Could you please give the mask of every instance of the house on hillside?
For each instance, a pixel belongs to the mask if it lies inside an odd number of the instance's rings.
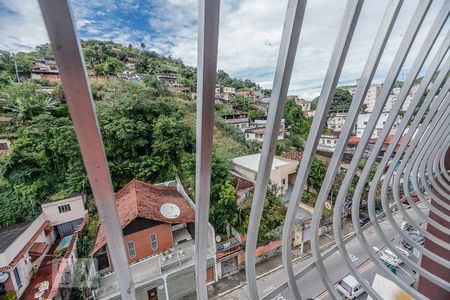
[[[83,197],[76,196],[57,201],[49,201],[41,206],[42,212],[35,220],[13,225],[0,229],[0,295],[15,294],[18,298],[26,300],[39,299],[70,299],[70,290],[63,287],[72,285],[77,258],[76,251],[76,243],[78,235],[84,226],[87,215],[84,205]]]
[[[328,128],[335,132],[341,132],[347,117],[348,111],[346,110],[339,110],[337,111],[329,112],[326,123]]]
[[[62,82],[59,74],[59,70],[55,60],[53,57],[44,57],[37,60],[33,63],[31,73],[31,79],[42,80],[47,80],[50,82]]]
[[[234,172],[231,172],[232,183],[237,195],[237,203],[240,204],[245,198],[253,196],[254,186],[255,186],[255,182],[249,180],[238,174]]]
[[[248,114],[243,112],[240,112],[236,111],[235,113],[227,114],[222,116],[222,119],[228,124],[229,124],[233,125],[244,133],[245,129],[249,128],[249,121]]]
[[[175,70],[165,69],[167,70],[163,70],[158,74],[156,74],[156,77],[160,80],[164,81],[164,82],[167,86],[171,86],[175,84],[179,84],[180,78],[181,78],[180,74],[176,71]]]
[[[267,116],[262,116],[257,118],[253,119],[253,121],[249,123],[249,128],[244,130],[246,142],[247,141],[257,141],[262,143],[264,139],[266,126],[267,126]],[[278,134],[277,139],[280,140],[284,139],[285,133],[285,120],[283,119],[282,118]]]
[[[148,296],[148,299],[158,299],[158,293],[166,294],[159,289],[166,279],[168,285],[170,277],[180,278],[180,274],[189,275],[194,263],[194,228],[195,216],[193,204],[179,184],[173,182],[160,185],[153,185],[134,179],[116,193],[116,204],[129,264],[133,277],[138,277],[142,280],[134,283],[139,284],[145,284],[146,288],[142,292],[144,298]],[[93,256],[100,279],[100,286],[94,293],[96,299],[114,299],[119,293],[116,284],[114,269],[106,241],[103,223],[100,224],[93,251]],[[189,292],[189,288],[195,288],[195,283],[186,288],[182,284],[167,291],[169,295],[173,293],[173,297]],[[215,281],[215,259],[208,259],[207,280],[211,283]],[[214,249],[214,234],[212,229],[208,234],[209,249]],[[215,250],[210,250],[210,257],[214,257]],[[191,279],[183,279],[185,283]]]
[[[270,182],[277,185],[280,190],[281,194],[286,194],[290,188],[291,188],[295,181],[297,169],[299,162],[297,161],[277,156],[275,156],[272,165],[270,178]],[[261,154],[260,153],[239,157],[232,159],[232,170],[239,175],[248,180],[255,182],[258,170]]]
[[[322,134],[320,137],[318,146],[316,147],[320,150],[326,151],[328,152],[332,152],[335,150],[338,139],[338,137],[334,135],[326,135]]]

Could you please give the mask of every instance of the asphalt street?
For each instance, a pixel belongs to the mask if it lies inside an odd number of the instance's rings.
[[[358,268],[364,275],[369,282],[372,282],[374,277],[377,272],[382,275],[385,270],[379,270],[370,259],[366,250],[356,238],[347,243],[347,247],[354,266]],[[296,281],[303,298],[313,298],[328,299],[329,297],[316,269],[314,268]],[[351,272],[343,262],[343,259],[338,251],[337,251],[325,260],[325,266],[329,277],[332,282],[337,282]],[[280,269],[258,279],[257,284],[260,297],[268,293],[273,289],[286,281],[283,269]],[[365,236],[370,246],[382,249],[386,246],[371,226],[365,232]],[[222,295],[220,299],[248,299],[247,292],[247,287],[246,285],[226,295]],[[382,221],[380,224],[385,235],[397,245],[400,243],[395,232],[388,221]],[[297,261],[294,265],[294,271],[298,272],[313,261],[312,257],[305,260]],[[281,300],[286,299],[292,299],[290,291],[287,288],[273,299]],[[398,275],[407,280],[413,271],[402,265],[406,272],[398,268]],[[393,217],[399,225],[402,221],[402,217],[399,213]],[[415,220],[420,220],[413,210],[409,210],[411,217]],[[363,294],[357,299],[365,299],[368,294]],[[418,206],[424,209],[422,205]]]

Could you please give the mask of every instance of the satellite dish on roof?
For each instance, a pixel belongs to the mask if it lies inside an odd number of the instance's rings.
[[[4,283],[8,280],[9,276],[9,274],[5,272],[0,272],[0,283]]]
[[[160,208],[160,212],[165,218],[172,219],[178,218],[180,215],[180,208],[176,205],[172,203],[164,203]]]
[[[215,240],[216,238],[216,242],[219,242],[217,243],[221,242],[221,237],[218,235],[216,235]]]

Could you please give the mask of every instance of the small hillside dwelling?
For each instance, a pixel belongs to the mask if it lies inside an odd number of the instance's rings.
[[[76,253],[76,243],[79,232],[83,229],[87,215],[81,195],[57,201],[48,202],[42,205],[42,213],[33,221],[16,224],[0,229],[0,296],[15,293],[16,297],[22,299],[35,299],[36,293],[42,292],[41,299],[70,299],[70,291],[60,290],[60,286],[72,283],[77,258]]]
[[[135,180],[133,180],[116,193],[116,199],[117,209],[127,251],[129,264],[134,263],[151,256],[158,254],[179,244],[192,240],[194,229],[195,214],[193,210],[186,201],[178,192],[176,187],[160,185],[158,186]],[[105,237],[103,225],[101,223],[97,236],[93,252],[94,258],[98,259],[98,271],[103,272],[113,269],[109,255]]]
[[[61,80],[58,67],[53,57],[44,57],[35,61],[33,64],[31,72],[31,77],[32,79],[41,80],[47,80],[50,82],[60,82]]]
[[[340,111],[338,111],[330,112],[327,119],[327,127],[335,132],[341,132],[342,129],[344,124],[347,117],[348,111],[344,110]]]
[[[238,174],[234,172],[231,172],[232,183],[237,195],[237,203],[240,204],[245,198],[250,197],[253,195],[254,188],[255,184],[255,182],[249,180]]]
[[[250,123],[249,124],[249,128],[244,130],[246,142],[247,141],[257,141],[262,143],[264,139],[265,131],[265,129],[267,125],[267,116],[263,116],[256,118]],[[280,140],[284,139],[285,133],[285,120],[283,119],[282,118],[279,131],[277,139]]]
[[[289,184],[294,184],[296,176],[297,167],[300,162],[289,159],[281,157],[275,156],[274,160],[273,160],[270,178],[270,182],[276,184],[280,189],[281,194],[285,194],[288,190]],[[251,181],[255,182],[258,171],[258,168],[261,155],[260,153],[256,154],[250,155],[234,158],[232,161],[232,170],[236,173],[245,178]]]
[[[318,149],[326,151],[333,151],[335,150],[338,139],[338,137],[333,135],[321,135],[320,139],[319,140]]]
[[[358,137],[362,137],[362,135],[368,124],[371,113],[360,113],[358,116],[357,120],[356,129],[356,136]],[[380,116],[377,121],[376,125],[371,137],[374,138],[378,138],[379,135],[385,126],[385,124],[388,118],[389,114],[389,112],[382,112]],[[397,128],[401,121],[401,116],[399,115],[394,123],[392,127],[392,129],[396,129]]]
[[[155,76],[159,79],[163,81],[164,81],[167,86],[171,86],[175,84],[179,84],[179,81],[181,77],[179,73],[178,75],[178,72],[174,70],[167,69],[162,71],[158,74]]]
[[[223,93],[231,94],[235,94],[236,92],[235,93],[235,88],[233,87],[223,87]]]
[[[231,114],[224,115],[223,114],[222,119],[227,123],[235,126],[244,133],[245,129],[249,128],[249,121],[248,114],[246,113],[240,112],[236,112]]]

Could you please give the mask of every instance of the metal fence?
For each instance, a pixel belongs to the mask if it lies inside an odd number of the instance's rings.
[[[383,85],[360,141],[355,150],[334,204],[333,223],[333,235],[337,245],[321,254],[317,234],[312,234],[311,245],[314,262],[298,272],[294,272],[291,256],[292,234],[295,218],[314,156],[363,6],[363,0],[348,0],[344,12],[301,162],[284,224],[282,255],[286,281],[263,296],[256,285],[255,255],[259,227],[279,130],[306,8],[306,0],[289,0],[285,20],[275,73],[266,129],[253,199],[246,244],[246,271],[249,299],[270,299],[288,287],[293,298],[302,300],[302,288],[296,281],[312,269],[316,269],[331,298],[340,299],[323,261],[333,253],[339,253],[346,267],[373,299],[383,299],[353,264],[351,255],[346,247],[347,243],[356,237],[359,243],[365,247],[371,259],[380,270],[386,270],[386,265],[380,260],[378,252],[369,245],[364,233],[369,226],[394,253],[415,270],[419,277],[438,289],[450,292],[450,283],[428,267],[413,260],[398,249],[382,230],[380,223],[382,218],[409,244],[419,251],[423,262],[425,257],[438,266],[448,270],[450,266],[448,258],[414,239],[394,219],[393,207],[428,242],[448,251],[450,230],[447,225],[450,219],[450,183],[448,150],[450,145],[449,107],[450,103],[448,74],[450,66],[448,51],[450,44],[450,33],[446,25],[450,10],[450,1],[445,1],[421,45],[414,44],[419,50],[409,71],[377,141],[371,150],[352,196],[352,221],[355,233],[342,237],[342,214],[348,191],[360,161],[367,154],[366,149],[381,113],[429,10],[432,0],[419,1],[385,78]],[[103,145],[81,50],[68,0],[61,1],[39,0],[40,5],[61,76],[67,101],[100,217],[103,224],[122,299],[135,299],[135,291],[128,264]],[[214,95],[217,59],[220,0],[199,0],[198,33],[198,58],[196,202],[195,252],[196,290],[198,299],[207,299],[206,279],[209,203],[214,116]],[[363,70],[346,119],[319,193],[312,220],[312,232],[318,232],[323,209],[356,121],[403,4],[403,0],[391,0],[386,8]],[[402,107],[426,60],[430,62],[419,86],[369,184],[367,207],[370,221],[362,227],[359,222],[361,196],[380,150],[394,125]],[[418,299],[430,298],[395,274],[387,271],[387,277],[413,297]],[[410,216],[411,210],[436,230],[425,229]],[[430,211],[429,216],[419,208],[414,196]],[[378,201],[382,204],[383,213],[377,215],[375,208]],[[411,208],[407,211],[404,206],[405,198]],[[438,37],[444,37],[443,42],[437,45]],[[387,195],[393,195],[393,202]]]

